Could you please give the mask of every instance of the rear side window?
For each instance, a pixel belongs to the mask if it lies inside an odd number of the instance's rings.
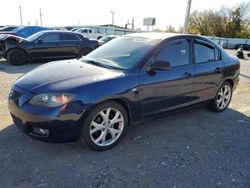
[[[172,67],[180,66],[189,64],[190,56],[190,50],[189,46],[190,44],[189,40],[179,40],[172,42],[164,47],[155,57],[155,60],[158,61],[165,61],[169,62]]]
[[[72,34],[68,33],[70,34],[65,33],[67,34],[60,34],[60,40],[63,41],[79,41],[80,40],[76,35]]]
[[[89,30],[86,29],[82,30],[82,33],[88,33],[88,31]]]
[[[45,42],[59,42],[59,35],[55,33],[53,34],[48,34],[43,37],[42,36],[42,41]]]
[[[196,63],[200,64],[201,63],[213,62],[214,61],[219,60],[220,56],[219,55],[219,50],[213,46],[206,43],[200,42],[195,42],[194,45],[194,50]]]

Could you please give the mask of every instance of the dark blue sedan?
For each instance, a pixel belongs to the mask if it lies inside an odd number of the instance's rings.
[[[69,60],[51,63],[43,65],[24,75],[15,82],[9,95],[9,110],[16,125],[30,136],[45,141],[55,142],[76,140],[78,138],[89,147],[95,150],[105,150],[114,146],[122,139],[129,124],[150,118],[160,114],[170,112],[199,103],[206,102],[213,111],[220,112],[224,111],[230,103],[233,91],[236,87],[239,79],[239,61],[235,58],[231,57],[217,44],[203,37],[190,35],[158,33],[138,33],[117,38],[102,46],[79,60]]]

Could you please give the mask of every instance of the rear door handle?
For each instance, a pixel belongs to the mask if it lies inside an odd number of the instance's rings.
[[[185,72],[182,76],[181,78],[183,79],[188,78],[192,76],[192,74],[188,72]]]
[[[223,70],[223,68],[219,67],[218,66],[215,70],[216,73],[221,73]]]

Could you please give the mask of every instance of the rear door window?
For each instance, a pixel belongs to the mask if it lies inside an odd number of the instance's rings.
[[[60,34],[60,40],[63,41],[79,41],[80,40],[76,35],[68,33],[63,33],[65,34]]]
[[[55,33],[51,34],[47,34],[43,37],[42,38],[41,40],[44,42],[59,42],[60,41],[59,36],[59,34]]]
[[[220,53],[218,49],[212,45],[204,41],[204,42],[199,40],[195,40],[194,45],[194,50],[195,60],[197,64],[212,62],[217,61],[220,59]]]

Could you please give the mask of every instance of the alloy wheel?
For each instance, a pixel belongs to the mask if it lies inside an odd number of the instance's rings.
[[[107,108],[102,110],[95,116],[91,122],[89,129],[89,134],[91,139],[96,145],[101,146],[108,146],[114,143],[121,135],[124,128],[124,118],[122,114],[118,109],[112,108]]]
[[[221,110],[225,109],[228,105],[230,101],[232,93],[231,87],[230,86],[226,84],[227,85],[225,85],[222,87],[220,89],[217,95],[216,103],[218,108]]]

